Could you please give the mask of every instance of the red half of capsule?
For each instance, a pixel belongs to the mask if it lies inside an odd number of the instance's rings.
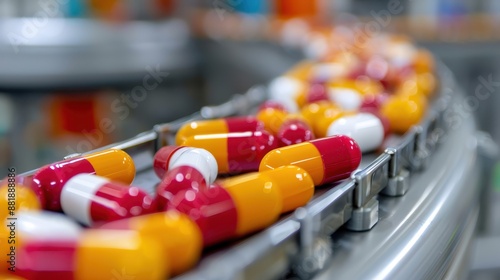
[[[65,183],[72,177],[77,174],[85,173],[90,174],[95,174],[95,170],[89,161],[82,157],[65,160],[54,164],[45,166],[39,169],[34,176],[31,187],[38,196],[42,204],[42,208],[48,210],[57,211],[61,211],[60,200],[60,194]]]
[[[313,103],[326,100],[329,100],[328,92],[326,87],[325,84],[319,83],[314,83],[313,85],[312,83],[306,96],[306,102],[309,103]]]
[[[168,171],[164,178],[158,185],[156,191],[155,203],[157,206],[159,211],[163,211],[167,209],[169,203],[177,193],[183,190],[191,190],[198,191],[202,188],[206,188],[206,183],[202,174],[196,169],[192,167],[188,166],[180,166]]]
[[[359,166],[362,156],[361,151],[357,143],[352,138],[342,135],[336,135],[338,136],[316,139],[309,142],[314,145],[320,153],[323,163],[324,172],[322,184],[348,178],[352,172],[354,170]]]
[[[240,117],[230,117],[225,119],[228,130],[228,132],[235,132],[256,131],[260,131],[264,129],[264,127],[263,123],[253,116],[244,116]]]
[[[300,143],[312,140],[314,139],[314,135],[311,128],[304,122],[298,119],[291,119],[284,122],[280,128],[277,135],[278,140],[280,146],[286,146]]]
[[[77,244],[76,241],[34,241],[26,243],[18,249],[16,260],[16,270],[15,275],[28,279],[44,280],[61,279],[73,279],[75,257]]]
[[[165,175],[168,169],[168,165],[171,157],[175,152],[176,151],[184,147],[182,146],[176,146],[168,145],[170,146],[165,146],[158,150],[154,155],[153,168],[156,174],[159,178],[163,178]]]
[[[203,191],[185,190],[178,192],[175,196],[170,205],[170,209],[174,209],[187,215],[198,225],[202,233],[204,245],[209,246],[228,239],[236,235],[237,223],[237,209],[229,193],[224,188],[214,185]]]
[[[259,165],[261,160],[268,152],[277,147],[277,139],[272,135],[266,131],[258,131],[256,132],[248,132],[228,133],[212,134],[192,136],[186,139],[183,144],[187,146],[202,148],[210,152],[216,158],[219,174],[225,174],[229,173],[233,174],[258,170]]]
[[[272,100],[267,100],[269,101],[266,101],[259,106],[257,111],[265,110],[266,109],[270,108],[278,110],[285,112],[286,112],[286,108],[280,103]]]
[[[246,133],[248,135],[229,135],[227,139],[227,148],[229,169],[229,173],[238,173],[258,170],[261,159],[270,151],[278,147],[277,139],[272,135],[265,131],[258,131],[260,132]]]

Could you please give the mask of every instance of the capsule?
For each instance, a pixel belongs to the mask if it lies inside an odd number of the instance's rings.
[[[311,125],[315,137],[320,138],[325,137],[327,132],[328,127],[331,123],[345,114],[341,109],[332,103],[327,101],[321,101],[321,102],[309,104],[302,109],[301,114]]]
[[[258,131],[263,129],[263,124],[256,118],[252,116],[244,116],[242,117],[232,117],[219,119],[209,120],[194,121],[186,124],[182,126],[176,135],[176,145],[181,145],[188,137],[196,135],[208,134],[227,133],[237,132],[254,131]]]
[[[363,101],[363,97],[357,90],[349,88],[334,87],[329,89],[328,95],[330,100],[332,101],[337,105],[344,110],[353,111],[358,110],[361,106]]]
[[[10,244],[5,246],[0,246],[0,269],[6,272],[8,267],[12,266],[16,266],[16,273],[24,269],[19,260],[20,254],[18,253],[25,245],[35,242],[48,242],[52,241],[63,242],[73,242],[79,239],[82,232],[82,228],[72,220],[62,214],[45,211],[29,212],[31,211],[23,211],[17,215],[15,221],[7,221],[0,229],[0,244]],[[47,272],[47,266],[38,273],[55,273],[56,269]],[[62,278],[40,278],[32,277],[31,279],[64,279]],[[9,227],[9,222],[14,222],[15,226]],[[10,246],[15,246],[15,250],[13,254]],[[48,265],[46,261],[44,264]]]
[[[384,138],[384,127],[382,121],[374,115],[369,113],[359,113],[357,114],[343,117],[333,122],[328,129],[327,136],[340,135],[345,135],[350,137],[355,140],[362,152],[367,152],[375,150],[381,145]]]
[[[199,259],[202,251],[202,234],[196,223],[186,215],[175,211],[165,211],[167,212],[156,213],[135,217],[125,219],[104,224],[98,229],[115,230],[132,230],[138,232],[147,239],[157,241],[161,249],[167,255],[165,266],[170,268],[171,274],[175,275],[184,272],[194,266]]]
[[[198,191],[203,188],[207,188],[207,183],[205,179],[198,169],[188,166],[181,166],[169,170],[161,182],[157,185],[156,190],[156,195],[154,204],[157,206],[159,211],[163,211],[167,209],[168,205],[177,193],[183,190],[193,190]]]
[[[61,197],[61,205],[64,213],[81,223],[88,226],[100,222],[106,222],[144,214],[150,213],[156,210],[151,197],[138,187],[133,187],[113,182],[105,178],[89,174],[79,174],[70,179],[65,185],[62,190]]]
[[[420,95],[411,96],[401,95],[395,95],[390,97],[381,109],[381,114],[387,118],[389,122],[391,132],[402,134],[404,133],[414,125],[418,124],[424,117],[426,109],[426,100]]]
[[[353,171],[359,166],[361,159],[361,152],[357,143],[350,137],[343,135],[338,135],[329,137],[317,139],[311,141],[275,149],[267,154],[262,160],[259,169],[261,171],[272,170],[282,166],[291,165],[297,166],[303,168],[312,178],[316,186],[343,179],[348,178]]]
[[[256,132],[246,132],[219,134],[201,135],[192,136],[186,139],[183,145],[205,149],[211,153],[216,159],[219,171],[219,174],[238,173],[258,170],[259,163],[263,156],[268,152],[277,147],[277,141],[274,136],[265,131],[258,131]]]
[[[303,121],[299,119],[291,119],[284,122],[281,126],[278,132],[277,136],[280,146],[286,146],[300,143],[309,141],[314,139],[314,134],[310,126]]]
[[[198,170],[203,175],[205,182],[212,183],[215,181],[218,173],[218,165],[216,160],[210,152],[204,149],[181,146],[164,146],[155,154],[153,166],[155,172],[159,178],[163,178],[169,169],[170,170],[182,166],[188,166]]]
[[[33,177],[32,188],[37,192],[43,195],[40,199],[42,203],[42,208],[55,211],[61,211],[60,199],[61,191],[66,182],[72,177],[78,174],[87,173],[105,177],[111,180],[124,183],[129,184],[133,181],[135,174],[135,166],[131,157],[123,151],[116,149],[110,149],[62,161],[49,165],[45,166],[38,170]]]
[[[167,279],[168,275],[166,257],[155,240],[151,240],[133,231],[88,230],[81,235],[78,241],[42,241],[32,242],[23,247],[19,252],[16,270],[19,275],[31,279],[72,279],[79,280],[87,279],[106,280],[118,277],[128,277],[134,279]]]
[[[293,77],[281,76],[274,79],[269,85],[268,89],[269,95],[269,99],[280,104],[285,107],[288,112],[293,113],[298,112],[299,107],[297,103],[297,99],[305,90],[305,84],[300,80]]]
[[[329,100],[329,98],[328,91],[325,85],[321,83],[315,83],[310,85],[308,92],[307,90],[306,99],[306,103],[313,103],[321,101]]]
[[[276,135],[279,129],[282,124],[286,119],[288,114],[287,111],[280,108],[269,107],[265,107],[258,111],[256,116],[264,125],[264,129],[274,135]]]
[[[207,189],[202,191],[185,190],[178,193],[175,197],[171,207],[190,216],[199,226],[203,234],[204,244],[210,245],[235,236],[241,236],[262,229],[276,221],[280,214],[290,211],[307,203],[314,193],[314,186],[311,176],[304,170],[295,166],[285,166],[277,169],[263,172],[255,172],[217,181]]]
[[[10,188],[6,181],[4,186],[0,185],[0,221],[4,221],[7,217],[16,215],[22,211],[37,211],[41,209],[40,202],[37,196],[32,189],[26,186],[16,183],[12,183]],[[14,201],[14,205],[8,205],[13,203]]]

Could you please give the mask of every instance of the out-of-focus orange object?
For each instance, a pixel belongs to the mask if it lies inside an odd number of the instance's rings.
[[[319,6],[317,0],[277,0],[275,3],[275,10],[278,17],[286,18],[305,17],[313,17],[317,15]]]

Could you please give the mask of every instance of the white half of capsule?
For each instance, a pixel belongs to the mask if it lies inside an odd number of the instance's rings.
[[[337,87],[329,88],[328,93],[329,99],[342,108],[342,109],[350,111],[358,110],[361,106],[363,101],[363,97],[358,91],[348,88]]]
[[[19,214],[16,222],[17,230],[23,241],[75,241],[79,239],[83,229],[75,222],[63,214],[45,211],[26,211]]]
[[[64,213],[79,222],[85,225],[90,226],[93,222],[91,215],[91,205],[92,201],[100,200],[95,195],[100,188],[109,182],[109,180],[99,176],[88,174],[80,174],[71,178],[64,186],[61,193],[61,207]],[[102,202],[106,204],[107,200]]]
[[[168,170],[172,170],[174,168],[182,166],[188,166],[192,167],[200,172],[203,176],[207,184],[212,184],[216,180],[218,172],[218,168],[217,161],[211,153],[204,149],[198,148],[184,147],[174,152],[174,153],[171,157],[168,164]]]
[[[313,78],[322,81],[329,80],[342,77],[346,75],[347,75],[347,69],[343,64],[337,63],[320,63],[318,64],[313,66],[312,70],[311,70]]]
[[[372,114],[368,113],[359,113],[355,115],[343,117],[336,120],[328,127],[327,136],[339,135],[340,134],[346,135],[354,139],[358,144],[362,152],[368,152],[377,149],[382,143],[384,136],[384,128],[382,123],[379,118]]]
[[[299,109],[296,100],[296,98],[304,88],[304,84],[299,80],[289,77],[282,76],[276,78],[269,84],[268,91],[269,100],[274,101],[284,106],[288,113],[293,113],[298,112]]]

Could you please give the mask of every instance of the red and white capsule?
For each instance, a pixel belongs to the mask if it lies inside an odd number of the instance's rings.
[[[61,202],[62,210],[69,216],[81,223],[88,226],[93,225],[97,222],[107,222],[140,215],[154,212],[156,210],[153,204],[152,198],[144,191],[137,187],[133,187],[108,180],[102,177],[89,174],[81,174],[75,176],[69,180],[62,189],[61,198]]]
[[[191,147],[179,146],[164,146],[154,155],[154,169],[159,178],[163,178],[168,171],[182,166],[191,167],[199,171],[203,176],[203,177],[208,184],[212,183],[216,180],[218,172],[218,165],[214,156],[208,151],[204,149]]]
[[[376,116],[370,113],[362,112],[354,115],[348,115],[340,118],[335,121],[328,127],[327,136],[340,135],[345,135],[350,137],[356,141],[362,152],[367,152],[375,150],[381,145],[384,138],[384,126],[381,120]]]

